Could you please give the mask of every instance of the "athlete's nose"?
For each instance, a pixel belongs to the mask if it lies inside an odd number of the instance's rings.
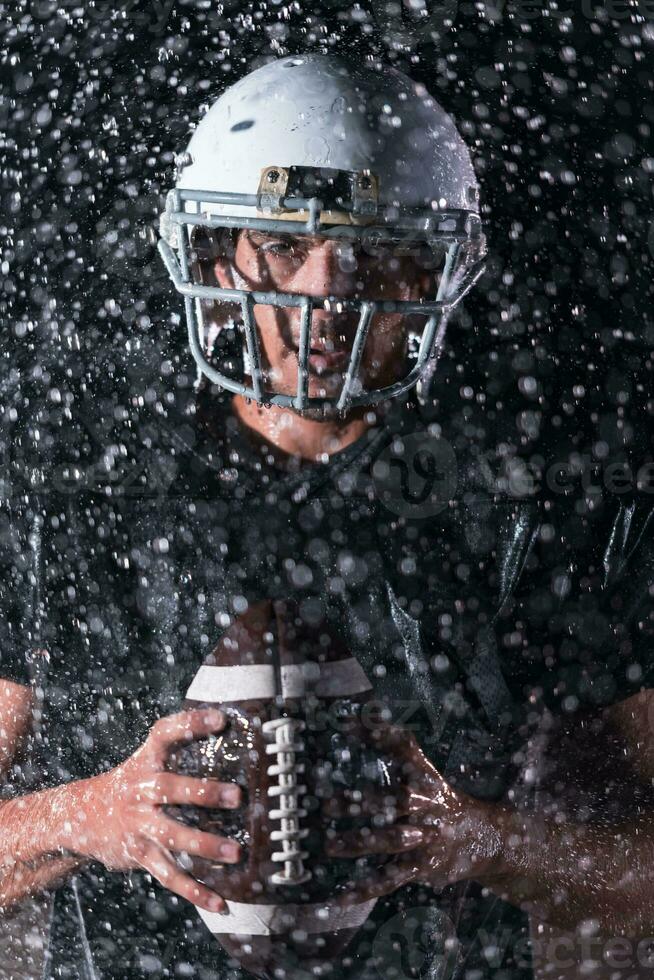
[[[299,273],[300,282],[297,283],[303,291],[320,296],[333,296],[343,298],[351,298],[356,293],[356,266],[343,243],[332,240],[326,240],[311,247]]]

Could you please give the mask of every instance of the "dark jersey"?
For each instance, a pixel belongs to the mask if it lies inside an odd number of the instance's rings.
[[[546,711],[559,714],[618,701],[653,681],[651,591],[654,572],[650,507],[612,497],[587,505],[504,484],[471,442],[434,427],[414,399],[394,405],[383,423],[327,462],[285,472],[240,433],[226,397],[211,401],[212,425],[201,424],[197,413],[162,424],[160,442],[146,446],[135,474],[116,483],[106,469],[93,484],[69,468],[51,473],[47,486],[8,488],[0,510],[0,668],[4,677],[36,686],[41,702],[33,738],[12,772],[11,791],[17,793],[94,775],[119,763],[142,743],[155,719],[178,710],[195,672],[233,617],[258,600],[292,597],[307,607],[327,603],[337,611],[350,646],[397,723],[408,726],[446,779],[475,797],[529,807],[534,781],[529,747]],[[144,873],[119,874],[94,864],[57,891],[48,927],[49,978],[197,977],[242,980],[246,975],[209,934],[192,906],[169,893]],[[525,916],[473,881],[438,891],[415,883],[380,901],[336,968],[338,980],[384,976],[527,979],[530,972]]]

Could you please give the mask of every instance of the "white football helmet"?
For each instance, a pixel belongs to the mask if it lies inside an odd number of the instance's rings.
[[[392,67],[357,66],[337,56],[313,53],[282,58],[260,67],[227,89],[202,118],[178,164],[178,177],[161,216],[159,250],[177,290],[184,296],[190,348],[200,374],[221,387],[263,403],[303,410],[330,406],[341,411],[398,396],[432,373],[449,314],[482,274],[486,243],[480,222],[478,186],[468,149],[448,115],[423,87]],[[263,232],[354,239],[362,246],[376,241],[401,251],[421,243],[442,255],[442,269],[434,298],[417,302],[355,299],[205,285],[192,275],[195,237],[200,229],[253,228]],[[308,363],[313,308],[358,311],[359,319],[341,389],[333,399],[308,397]],[[302,308],[296,393],[283,393],[266,387],[254,314],[254,304]],[[367,335],[376,312],[424,315],[422,333],[411,332],[406,353],[406,372],[401,381],[365,391],[358,374]],[[232,337],[238,338],[237,370],[209,362],[206,335],[218,303],[238,304],[243,323],[228,322]]]

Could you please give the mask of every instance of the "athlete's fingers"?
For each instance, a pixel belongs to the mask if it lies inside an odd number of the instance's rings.
[[[235,863],[242,859],[242,851],[238,842],[213,833],[208,833],[185,825],[166,816],[161,812],[157,812],[144,822],[140,828],[142,834],[154,840],[168,850],[176,852],[185,852],[192,857],[200,857],[224,863]]]
[[[360,830],[326,836],[326,852],[331,856],[352,858],[374,854],[393,854],[405,852],[419,847],[425,843],[425,835],[420,828],[407,825],[397,825],[382,829],[374,829],[364,828]]]
[[[212,708],[192,709],[174,714],[158,720],[151,729],[144,747],[152,754],[157,762],[161,764],[165,761],[170,750],[175,745],[206,737],[225,728],[226,722],[226,716],[222,711]]]
[[[167,851],[153,841],[143,840],[139,848],[134,854],[140,865],[162,884],[167,889],[194,904],[212,912],[223,912],[226,908],[226,904],[223,898],[182,870]]]
[[[142,782],[139,787],[141,798],[157,804],[195,805],[212,808],[235,808],[241,805],[242,799],[241,789],[238,784],[221,782],[215,779],[191,777],[167,772],[156,773],[151,779]]]

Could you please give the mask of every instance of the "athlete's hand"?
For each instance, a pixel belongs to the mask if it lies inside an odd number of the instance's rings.
[[[172,852],[191,857],[200,857],[223,863],[237,862],[242,855],[237,842],[187,826],[166,815],[161,806],[169,804],[188,804],[213,808],[236,808],[241,802],[240,787],[232,783],[221,783],[214,779],[183,776],[167,771],[165,766],[170,750],[182,743],[206,737],[224,728],[226,720],[222,712],[215,709],[195,709],[168,716],[155,723],[143,745],[123,763],[111,771],[80,783],[75,808],[75,817],[70,823],[70,840],[66,842],[69,850],[96,860],[114,870],[144,869],[171,891],[199,906],[215,912],[223,911],[226,903],[209,888],[198,882],[179,865]]]
[[[353,818],[359,826],[356,830],[328,831],[325,847],[329,856],[351,858],[380,855],[379,866],[367,879],[358,881],[356,900],[384,895],[411,881],[419,881],[440,889],[463,878],[480,878],[493,869],[499,857],[499,838],[490,818],[489,805],[452,788],[425,756],[411,733],[394,726],[381,726],[366,736],[376,745],[380,754],[394,758],[399,776],[395,784],[385,789],[366,792],[347,790],[323,803],[324,814],[331,818]]]

